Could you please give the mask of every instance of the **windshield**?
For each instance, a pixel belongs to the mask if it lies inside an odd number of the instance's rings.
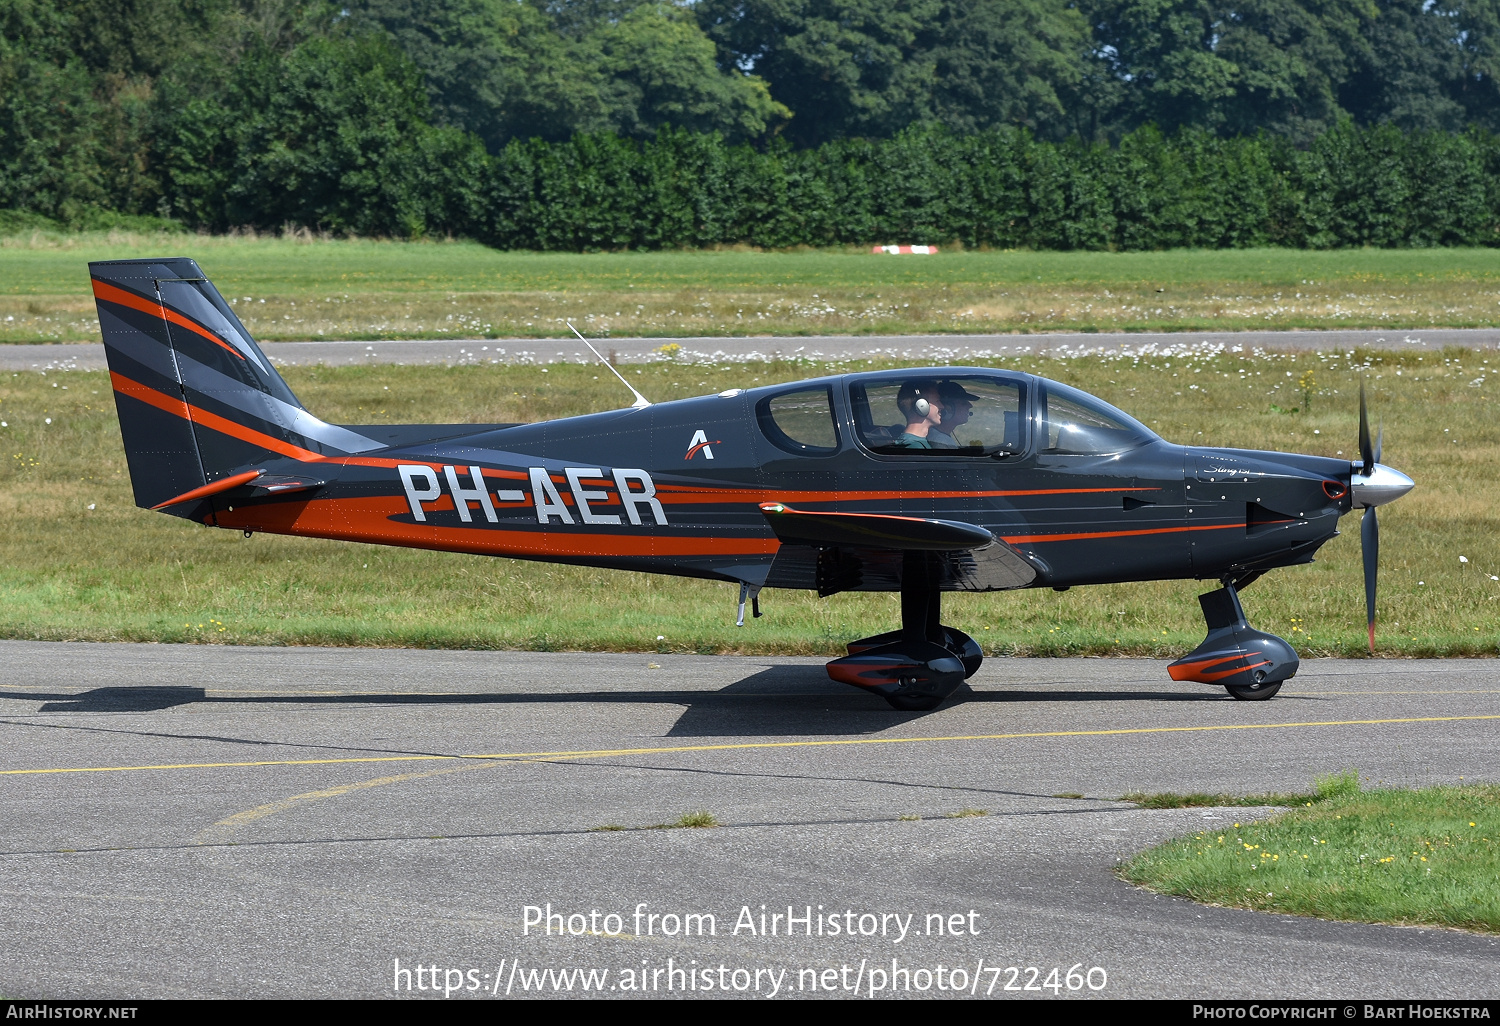
[[[851,397],[855,421],[862,443],[878,453],[918,456],[971,456],[1020,451],[1024,447],[1022,410],[1024,399],[1023,385],[1019,380],[988,375],[914,376],[908,379],[883,378],[851,383]]]
[[[1039,406],[1039,449],[1042,453],[1065,455],[1100,455],[1117,453],[1138,447],[1156,439],[1156,435],[1137,421],[1094,396],[1069,386],[1048,381],[1043,383]]]

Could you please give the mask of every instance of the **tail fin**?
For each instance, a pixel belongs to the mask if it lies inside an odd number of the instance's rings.
[[[155,509],[175,498],[216,490],[210,486],[283,460],[314,461],[380,448],[380,443],[315,418],[307,412],[198,265],[187,258],[90,262],[90,272],[136,504]]]

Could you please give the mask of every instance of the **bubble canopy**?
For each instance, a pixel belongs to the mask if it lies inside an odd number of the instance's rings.
[[[1110,455],[1137,448],[1158,440],[1158,436],[1138,421],[1095,396],[1064,384],[1039,378],[1037,410],[1037,450],[1043,454],[1060,455]]]
[[[918,456],[993,455],[1017,454],[1027,449],[1046,455],[1113,455],[1157,441],[1156,434],[1128,415],[1092,395],[1060,383],[1027,375],[967,371],[955,373],[915,372],[907,378],[887,374],[851,381],[849,392],[856,432],[865,447],[881,454]]]

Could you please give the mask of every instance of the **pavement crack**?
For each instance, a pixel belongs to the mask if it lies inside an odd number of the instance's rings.
[[[522,830],[437,834],[377,835],[346,837],[301,838],[242,841],[211,840],[201,843],[194,841],[166,844],[115,845],[71,848],[0,851],[0,859],[65,855],[126,854],[138,852],[202,852],[215,850],[395,843],[578,837],[618,837],[624,835],[673,836],[710,836],[739,830],[882,825],[906,827],[912,825],[890,816],[873,817],[751,821],[719,824],[712,830],[661,830],[648,827],[631,827],[616,831],[600,831],[595,827],[545,830]],[[981,819],[997,821],[1039,816],[1137,812],[1131,809],[1094,809],[993,812]],[[929,825],[974,822],[936,816],[918,821]]]
[[[532,761],[538,764],[571,765],[601,769],[629,768],[664,773],[698,774],[710,776],[779,780],[799,780],[819,783],[840,784],[860,783],[901,788],[923,789],[1049,800],[1055,800],[1055,795],[963,785],[948,785],[880,778],[851,777],[722,770],[703,768],[658,766],[618,762],[606,763],[597,761],[575,762],[565,759],[538,759]],[[1114,799],[1084,798],[1079,800],[1113,804]]]

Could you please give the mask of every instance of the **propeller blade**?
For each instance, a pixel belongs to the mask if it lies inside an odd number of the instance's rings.
[[[1366,509],[1361,525],[1361,541],[1367,609],[1367,621],[1370,654],[1374,654],[1374,638],[1376,615],[1376,583],[1379,549],[1379,533],[1375,507],[1371,506]]]
[[[1373,453],[1374,463],[1379,464],[1382,457],[1383,439],[1383,421],[1378,428]]]
[[[1368,424],[1367,408],[1364,381],[1361,377],[1360,391],[1359,426],[1358,443],[1363,464],[1362,474],[1367,476],[1373,472],[1376,459],[1372,445]]]

